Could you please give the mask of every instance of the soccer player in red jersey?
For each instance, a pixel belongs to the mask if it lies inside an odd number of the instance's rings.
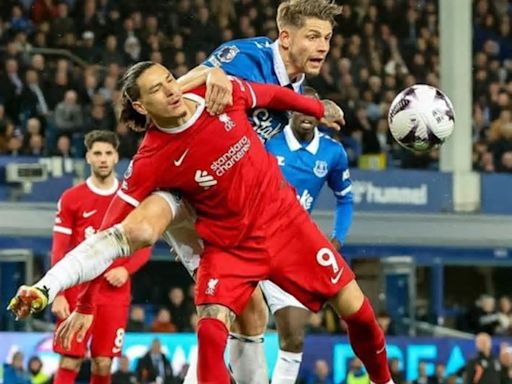
[[[73,250],[54,270],[61,269],[88,260],[83,255],[93,255],[93,266],[72,273],[84,281],[93,277],[115,257],[127,255],[134,250],[152,244],[165,231],[165,223],[180,216],[180,203],[170,202],[172,216],[160,219],[147,205],[151,198],[139,203],[156,189],[179,191],[197,212],[196,230],[205,243],[197,274],[196,302],[200,318],[198,328],[199,353],[198,376],[200,383],[228,383],[230,377],[222,359],[229,328],[235,316],[240,314],[260,280],[270,279],[316,312],[328,301],[346,322],[353,349],[364,363],[373,382],[379,384],[391,382],[386,355],[384,335],[377,323],[371,306],[359,288],[349,267],[299,204],[291,187],[283,180],[275,159],[267,153],[248,121],[245,111],[256,106],[285,110],[293,109],[319,118],[330,114],[331,105],[301,96],[286,88],[238,81],[233,82],[233,106],[220,116],[210,116],[204,112],[204,87],[184,96],[170,73],[162,66],[146,62],[134,65],[125,76],[125,91],[135,113],[152,119],[152,123],[116,198],[109,209],[104,227],[118,223],[136,206],[141,205],[121,223],[99,233]],[[80,339],[92,320],[86,303],[92,303],[96,284],[92,283],[87,291],[82,304],[58,330],[67,345],[78,330]],[[11,308],[19,317],[46,304],[41,295],[35,294],[33,288],[22,288],[12,301]],[[45,288],[51,299],[53,288],[43,287],[43,283],[53,284],[46,276],[35,287]],[[94,274],[86,276],[90,269],[97,269]]]
[[[120,355],[128,314],[131,292],[130,275],[137,271],[148,259],[151,254],[146,249],[127,259],[121,259],[105,273],[100,289],[93,327],[82,342],[74,341],[68,350],[54,340],[53,349],[62,356],[54,380],[56,384],[74,383],[82,361],[87,351],[87,342],[91,339],[92,370],[91,383],[109,383],[112,357]],[[91,170],[91,176],[84,182],[68,189],[61,195],[53,229],[51,264],[55,265],[66,253],[91,236],[99,229],[105,213],[120,185],[114,174],[114,168],[118,160],[117,149],[119,142],[115,134],[109,131],[94,130],[85,135],[86,158]],[[83,286],[77,285],[60,293],[53,302],[51,310],[57,318],[57,325],[64,321],[76,307],[79,294]]]

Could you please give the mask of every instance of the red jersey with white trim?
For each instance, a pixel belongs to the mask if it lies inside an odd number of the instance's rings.
[[[205,86],[183,96],[198,105],[191,119],[182,126],[170,129],[161,128],[153,125],[149,129],[125,176],[122,187],[118,193],[119,197],[134,206],[156,189],[171,190],[179,193],[195,208],[198,216],[196,227],[198,234],[205,242],[220,247],[236,246],[249,234],[254,226],[274,219],[289,206],[297,203],[295,194],[283,178],[274,157],[267,152],[248,120],[246,111],[258,106],[284,110],[296,110],[319,118],[323,117],[323,104],[318,100],[301,96],[288,89],[273,85],[251,83],[233,79],[233,106],[229,107],[220,116],[210,116],[205,110]]]
[[[59,201],[53,231],[51,258],[51,264],[53,265],[63,258],[67,253],[96,232],[100,228],[106,212],[119,187],[118,179],[109,190],[103,190],[95,187],[90,178],[84,182],[66,190],[62,195]],[[105,280],[101,287],[100,303],[115,298],[118,304],[128,304],[130,300],[131,289],[130,278],[127,283],[118,288],[112,286]],[[73,309],[84,285],[79,285],[65,290],[64,295]],[[133,272],[148,260],[150,255],[147,248],[132,263],[139,263]],[[109,269],[128,263],[129,258],[123,258],[116,261]]]

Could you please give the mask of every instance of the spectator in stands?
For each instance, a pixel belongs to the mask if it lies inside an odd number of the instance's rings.
[[[27,156],[33,156],[42,157],[45,153],[45,143],[44,138],[41,134],[37,133],[29,136],[27,143],[22,149],[22,153]]]
[[[45,94],[46,92],[44,87],[40,82],[38,72],[34,69],[28,69],[25,74],[25,86],[20,98],[21,108],[21,113],[30,116],[38,116],[43,118],[49,114],[49,109]]]
[[[118,368],[112,375],[112,384],[137,384],[137,375],[131,371],[129,366],[130,362],[127,356],[123,355],[117,358],[118,362]]]
[[[138,332],[144,332],[148,330],[145,321],[145,313],[144,308],[138,305],[132,305],[129,318],[126,329],[127,331]]]
[[[494,163],[498,172],[502,172],[506,170],[503,163],[503,155],[504,153],[512,151],[512,122],[507,122],[509,123],[502,124],[498,137],[489,144],[489,148],[494,155]]]
[[[167,358],[161,349],[161,344],[159,339],[154,339],[151,344],[149,351],[138,361],[136,372],[139,383],[144,384],[159,382],[165,384],[170,384],[174,383],[174,377],[172,368]]]
[[[23,365],[23,361],[24,357],[22,351],[18,351],[13,354],[11,364],[4,364],[4,369],[3,384],[31,384],[30,375],[24,370]]]
[[[418,375],[417,379],[413,381],[413,384],[429,384],[429,379],[427,375],[427,367],[425,362],[421,361],[418,365]]]
[[[162,307],[158,312],[151,326],[151,332],[162,332],[171,333],[177,331],[176,325],[172,321],[172,317],[170,311]]]
[[[70,133],[79,132],[83,127],[84,122],[83,121],[82,109],[77,102],[77,93],[73,90],[69,90],[65,92],[64,100],[57,104],[55,111],[55,125],[60,132]]]
[[[498,305],[498,313],[500,317],[500,326],[497,330],[497,334],[504,335],[510,335],[512,328],[512,303],[509,296],[503,296],[499,298]]]
[[[191,313],[196,312],[190,302],[185,300],[184,290],[180,287],[172,287],[168,293],[168,301],[167,307],[172,317],[172,319],[178,330],[179,331],[187,327]]]
[[[46,93],[46,100],[50,111],[54,110],[59,102],[64,99],[65,94],[67,90],[71,88],[69,81],[68,73],[63,70],[59,70],[55,72],[53,83],[47,90]]]
[[[126,124],[118,123],[116,127],[116,133],[119,139],[120,143],[118,149],[119,157],[122,159],[130,159],[136,152],[138,147],[137,138],[133,131],[128,128]]]
[[[87,30],[82,33],[82,40],[80,45],[75,50],[76,55],[78,56],[83,60],[90,64],[96,63],[100,61],[100,56],[99,51],[96,47],[95,42],[95,38],[98,31],[93,29],[91,30]]]
[[[14,121],[18,120],[20,110],[19,105],[19,101],[24,87],[23,82],[18,72],[18,61],[13,58],[8,58],[5,62],[5,73],[0,78],[0,84],[3,84],[0,88],[0,98],[3,100],[7,116]]]
[[[31,384],[45,384],[49,383],[50,379],[48,375],[43,372],[42,367],[43,369],[43,364],[41,360],[38,356],[33,356],[29,359],[28,366],[28,370],[31,376]]]
[[[60,1],[57,6],[57,14],[50,22],[50,40],[53,45],[59,46],[62,44],[62,40],[65,35],[69,33],[75,33],[75,21],[69,15],[69,4],[65,1]]]
[[[501,159],[501,161],[499,165],[499,171],[505,173],[512,173],[512,150],[503,153]]]
[[[512,353],[508,343],[500,343],[499,359],[501,364],[501,369],[502,373],[501,378],[501,384],[512,384]]]
[[[31,21],[27,18],[24,15],[22,7],[19,5],[14,5],[11,10],[11,17],[9,21],[10,29],[11,33],[22,31],[30,32],[33,27]]]
[[[476,357],[468,361],[465,370],[465,375],[464,384],[491,384],[500,383],[501,377],[501,365],[498,359],[493,356],[492,351],[492,341],[490,335],[486,333],[478,333],[475,338],[475,345],[477,353]]]
[[[308,384],[334,384],[330,377],[330,369],[327,361],[321,359],[315,360],[314,372],[311,376],[306,382]]]
[[[442,362],[438,362],[436,365],[434,374],[433,376],[429,378],[429,380],[428,384],[446,384],[446,366]]]
[[[370,384],[370,380],[368,375],[363,366],[362,362],[357,358],[355,358],[350,361],[347,375],[346,384]]]
[[[57,142],[56,149],[49,154],[52,156],[56,156],[65,158],[69,158],[73,157],[73,154],[71,144],[71,140],[69,136],[65,134],[63,134],[58,137]]]
[[[393,380],[394,384],[403,384],[405,381],[403,373],[401,369],[400,368],[400,360],[397,358],[391,358],[389,361],[391,375]]]
[[[472,332],[477,333],[484,332],[490,335],[494,335],[497,329],[500,325],[500,317],[496,310],[494,297],[485,294],[480,297],[472,311],[470,313],[469,318],[469,322]]]
[[[117,37],[112,34],[107,36],[105,43],[105,47],[101,54],[100,63],[102,65],[107,66],[112,63],[115,63],[121,65],[125,65],[125,58],[119,50]]]
[[[377,316],[377,320],[379,324],[383,330],[386,335],[394,335],[396,334],[392,320],[389,314],[385,311],[380,311]]]
[[[53,18],[58,17],[58,10],[56,5],[56,1],[52,0],[34,0],[32,7],[32,19],[34,23],[38,24],[47,21],[51,21]]]

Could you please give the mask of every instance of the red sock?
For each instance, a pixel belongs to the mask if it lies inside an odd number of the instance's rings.
[[[224,356],[228,335],[228,331],[224,323],[217,319],[211,318],[204,318],[199,320],[197,329],[198,343],[198,380],[199,384],[230,384],[230,377],[224,361]]]
[[[365,298],[361,308],[355,313],[343,319],[347,325],[349,338],[352,348],[357,356],[363,363],[373,383],[380,384],[388,383],[391,379],[391,375],[388,366],[387,355],[385,347],[385,339],[383,331],[378,324],[369,300]]]
[[[106,375],[104,376],[95,374],[91,374],[90,384],[111,384],[111,375]]]
[[[54,384],[74,384],[78,373],[77,371],[59,367],[55,373],[53,381]]]

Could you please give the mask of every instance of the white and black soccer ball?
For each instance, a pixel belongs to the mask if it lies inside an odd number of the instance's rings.
[[[426,152],[438,147],[453,133],[455,118],[454,108],[450,100],[443,92],[436,88],[428,85],[418,84],[409,87],[398,94],[393,101],[390,107],[388,115],[388,121],[391,133],[395,140],[402,146],[410,150],[417,152]]]

